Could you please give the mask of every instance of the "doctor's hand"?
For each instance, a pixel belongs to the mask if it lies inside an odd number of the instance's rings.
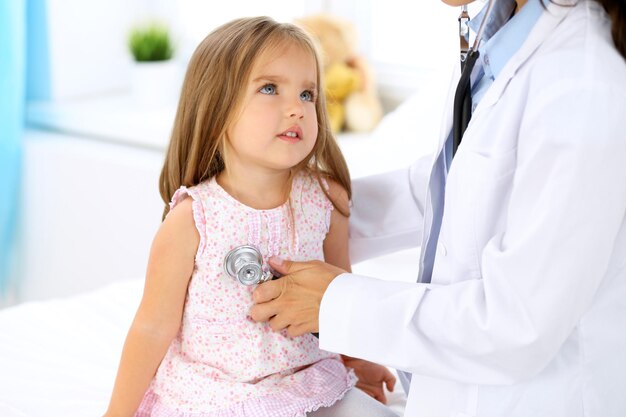
[[[387,401],[383,384],[386,385],[388,391],[393,392],[396,381],[396,378],[387,367],[366,360],[350,357],[345,355],[341,355],[343,361],[345,366],[353,369],[358,379],[356,386],[370,396],[382,403],[386,405]]]
[[[286,329],[289,336],[294,337],[307,333],[319,331],[319,311],[322,298],[330,283],[339,275],[345,271],[339,268],[320,261],[298,262],[286,261],[275,257],[269,259],[269,264],[275,271],[283,275],[280,279],[272,280],[259,285],[253,292],[252,297],[255,304],[250,310],[249,314],[252,319],[258,322],[269,321],[270,327],[275,331]]]

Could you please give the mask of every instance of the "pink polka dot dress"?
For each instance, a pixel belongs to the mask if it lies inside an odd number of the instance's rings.
[[[321,407],[327,407],[339,400],[356,382],[355,375],[344,366],[339,356],[319,349],[317,339],[309,334],[291,339],[285,332],[274,333],[267,323],[256,323],[248,317],[254,286],[244,286],[223,272],[223,259],[230,250],[240,245],[255,245],[265,258],[263,267],[267,270],[266,260],[273,255],[295,260],[323,259],[323,241],[329,229],[332,206],[315,178],[305,171],[294,176],[289,200],[277,208],[266,210],[253,209],[239,202],[227,193],[214,178],[191,188],[180,187],[172,199],[171,208],[188,195],[193,198],[193,214],[200,238],[193,274],[189,284],[180,331],[171,344],[135,416],[182,417],[281,417],[302,416]]]

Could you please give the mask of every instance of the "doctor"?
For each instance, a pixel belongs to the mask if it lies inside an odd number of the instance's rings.
[[[433,417],[626,417],[626,171],[626,6],[624,0],[561,0],[543,5],[537,0],[496,0],[472,78],[472,98],[475,105],[469,125],[453,160],[451,140],[452,100],[448,107],[437,158],[416,161],[410,168],[354,181],[351,219],[351,259],[355,261],[422,244],[418,283],[410,284],[350,274],[321,262],[292,262],[274,258],[272,266],[287,276],[261,285],[255,291],[251,317],[294,335],[319,330],[321,348],[380,363],[405,371],[403,383],[410,388],[405,416]],[[461,0],[445,0],[458,6]]]

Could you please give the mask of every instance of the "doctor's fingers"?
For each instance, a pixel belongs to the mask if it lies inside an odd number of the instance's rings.
[[[368,395],[375,399],[383,404],[387,404],[387,399],[384,390],[381,386],[377,386],[370,384],[364,384],[360,382],[357,382],[356,387],[364,392]]]
[[[306,324],[302,324],[300,325],[291,325],[287,328],[287,332],[290,337],[297,337],[307,333],[317,332],[317,329],[307,325]]]
[[[251,307],[249,311],[249,315],[254,321],[261,322],[269,321],[270,318],[278,315],[282,316],[284,321],[294,311],[292,306],[294,297],[290,296],[288,290],[291,286],[290,284],[291,278],[288,276],[275,280],[270,281],[259,285],[253,292],[252,297],[256,304]]]
[[[289,330],[292,326],[293,327],[292,331],[295,331],[295,329],[300,323],[296,324],[294,314],[288,311],[284,311],[269,319],[269,324],[273,331],[276,332],[287,329],[289,335],[292,336]]]
[[[284,293],[278,298],[267,303],[259,304],[252,307],[250,311],[251,317],[256,321],[268,321],[271,328],[275,331],[286,329],[289,336],[294,337],[309,332],[318,332],[319,301],[315,297],[311,297],[299,290],[298,286],[290,286],[288,291]]]
[[[273,270],[283,275],[288,275],[292,273],[306,268],[310,266],[311,262],[301,262],[286,260],[276,256],[274,256],[268,259],[269,264]]]
[[[256,304],[251,307],[248,314],[251,319],[257,322],[267,322],[278,313],[279,309],[275,301],[272,301],[261,304]]]
[[[396,382],[396,378],[388,369],[386,373],[383,377],[383,379],[388,391],[393,392],[395,387]]]
[[[252,296],[253,301],[258,304],[265,303],[275,299],[281,296],[285,290],[286,280],[282,279],[278,279],[274,280],[268,281],[257,286],[257,288],[253,291]]]
[[[301,336],[301,335],[312,332],[317,332],[317,320],[309,315],[308,314],[304,315],[297,313],[288,310],[273,317],[269,320],[269,324],[273,331],[277,332],[286,329],[288,336],[293,337]]]

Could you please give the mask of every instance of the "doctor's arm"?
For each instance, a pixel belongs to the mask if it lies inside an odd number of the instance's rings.
[[[356,386],[369,395],[385,405],[387,401],[383,385],[384,383],[389,391],[393,391],[396,379],[390,371],[384,366],[358,358],[342,355],[342,360],[346,366],[353,369],[358,379]],[[325,261],[346,271],[351,272],[350,258],[348,251],[348,218],[336,208],[331,212],[331,218],[329,230],[323,245]],[[348,197],[346,191],[333,181],[329,181],[329,191],[332,199],[341,211],[348,214],[350,210]]]
[[[620,110],[626,107],[626,99],[622,92],[603,86],[577,83],[586,87],[569,88],[565,81],[545,88],[542,106],[528,109],[521,126],[515,173],[506,210],[505,232],[494,236],[481,253],[481,279],[473,279],[442,286],[387,282],[344,273],[331,282],[323,298],[319,318],[320,346],[324,349],[339,351],[419,374],[477,384],[510,384],[535,375],[547,366],[591,305],[603,278],[607,273],[615,239],[623,221],[626,204],[626,188],[614,185],[617,178],[626,178],[626,143],[623,139]]]
[[[349,237],[350,257],[353,263],[401,250],[419,246],[421,242],[427,180],[432,166],[432,156],[425,156],[413,163],[410,167],[381,174],[354,179],[352,183],[352,202],[349,226]]]

